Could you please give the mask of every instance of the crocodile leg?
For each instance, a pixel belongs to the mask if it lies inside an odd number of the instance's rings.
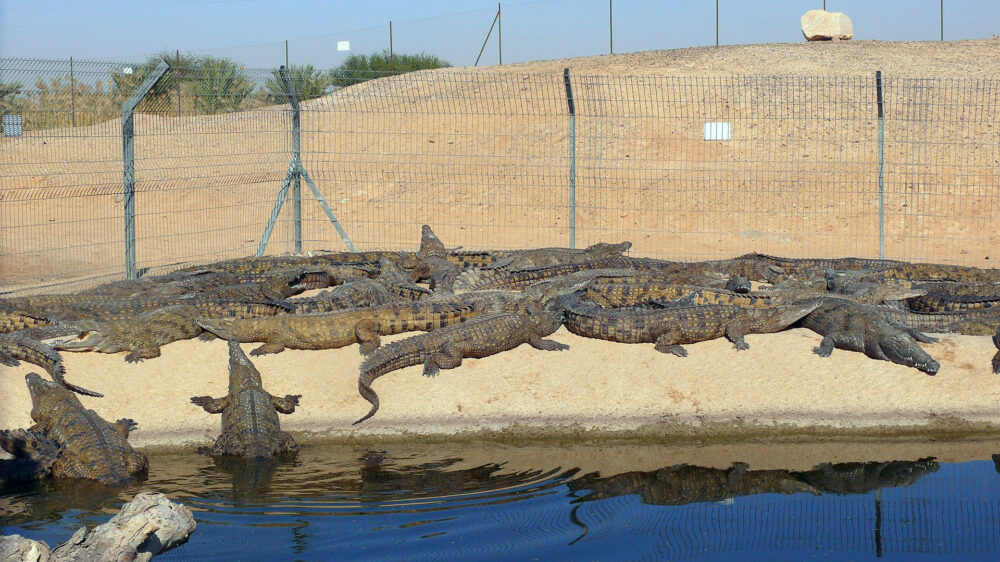
[[[121,418],[114,424],[117,430],[122,436],[123,438],[127,438],[131,432],[138,429],[138,424],[132,418]]]
[[[250,352],[250,356],[259,356],[267,354],[274,354],[282,352],[285,348],[283,344],[275,342],[268,342],[256,348]]]
[[[355,326],[355,335],[360,345],[360,353],[365,356],[369,355],[379,347],[380,343],[380,339],[378,329],[378,323],[371,319],[365,319],[358,322]]]
[[[272,395],[269,395],[276,410],[281,413],[290,414],[294,412],[301,395],[287,395],[283,398],[276,397]]]
[[[750,348],[744,337],[744,331],[737,321],[726,326],[725,331],[726,338],[732,342],[737,350],[746,350]]]
[[[673,343],[676,339],[676,334],[671,332],[667,332],[658,337],[655,343],[654,349],[662,353],[668,353],[673,354],[679,357],[687,357],[689,352],[681,345]]]
[[[148,342],[143,342],[132,349],[125,357],[125,361],[131,363],[141,362],[142,360],[155,358],[160,356],[161,354],[160,346],[154,343]]]
[[[554,351],[569,350],[569,345],[552,340],[544,339],[537,335],[533,334],[530,338],[527,343],[536,349],[547,351]]]
[[[225,408],[229,406],[229,398],[227,394],[225,397],[214,399],[209,396],[197,396],[191,398],[191,402],[203,408],[207,412],[211,414],[217,414],[222,413]]]
[[[822,357],[829,357],[832,353],[835,347],[835,342],[834,337],[829,335],[823,337],[821,344],[817,347],[813,348],[813,352]]]
[[[463,356],[462,350],[449,342],[445,342],[437,351],[430,354],[424,364],[423,375],[429,377],[433,377],[439,374],[439,369],[453,369],[458,367],[462,364]]]

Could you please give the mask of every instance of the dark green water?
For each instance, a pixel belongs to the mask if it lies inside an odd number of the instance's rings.
[[[306,446],[294,460],[271,462],[216,461],[197,454],[152,456],[149,478],[126,489],[106,490],[80,483],[42,483],[0,490],[0,531],[58,544],[82,525],[93,526],[106,521],[139,490],[159,491],[193,509],[198,527],[188,543],[164,555],[161,560],[222,559],[417,559],[736,560],[759,559],[1000,559],[1000,476],[990,454],[996,443],[967,446],[924,444],[918,446],[776,445],[689,446],[606,444],[516,447],[485,443],[458,445],[384,445],[379,452],[355,446]]]

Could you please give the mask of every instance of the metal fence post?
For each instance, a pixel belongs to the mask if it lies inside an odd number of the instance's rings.
[[[569,248],[575,248],[576,221],[576,140],[575,107],[569,69],[565,67],[564,72],[564,80],[570,117],[569,126],[569,210],[570,214],[569,221]]]
[[[167,60],[162,60],[160,64],[152,71],[122,106],[123,169],[124,200],[125,252],[126,278],[135,280],[138,276],[136,266],[135,206],[134,202],[135,182],[134,141],[134,110],[143,98],[165,74],[171,68]]]
[[[879,258],[884,260],[885,254],[884,193],[884,121],[883,98],[883,84],[881,71],[876,71],[877,108],[878,130],[877,148],[878,152],[878,205],[879,227]]]
[[[293,160],[297,168],[301,171],[301,148],[300,107],[287,67],[281,66],[279,72],[287,95],[293,111],[292,126]],[[293,219],[294,237],[294,247],[296,253],[302,253],[302,228],[301,205],[301,172],[294,174],[292,186]]]

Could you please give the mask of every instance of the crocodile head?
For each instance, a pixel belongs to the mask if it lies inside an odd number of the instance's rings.
[[[25,380],[28,388],[32,403],[31,418],[37,422],[42,422],[43,419],[52,408],[50,406],[56,401],[67,395],[72,397],[73,393],[59,384],[42,378],[38,373],[32,372],[25,375]]]
[[[64,339],[51,342],[52,348],[62,351],[78,352],[89,351],[101,351],[108,352],[103,349],[108,339],[106,332],[107,328],[95,322],[87,320],[79,321],[73,323],[80,331],[75,339]]]
[[[915,368],[929,375],[936,375],[941,365],[921,348],[911,336],[903,333],[897,333],[878,339],[879,348],[890,361]]]
[[[628,240],[617,244],[603,243],[596,243],[583,250],[589,257],[596,259],[619,256],[628,251],[632,245]]]
[[[260,373],[242,350],[238,341],[234,340],[228,340],[229,354],[229,382],[230,394],[243,390],[262,387],[262,383]]]

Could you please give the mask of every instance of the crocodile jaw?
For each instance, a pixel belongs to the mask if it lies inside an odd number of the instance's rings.
[[[106,335],[96,330],[84,330],[76,340],[56,340],[51,343],[52,347],[61,351],[79,352],[86,351],[102,351],[101,346],[106,339]]]

